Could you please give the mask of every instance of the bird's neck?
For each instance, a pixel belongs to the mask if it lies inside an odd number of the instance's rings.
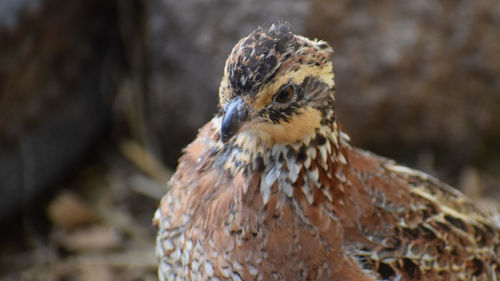
[[[349,146],[347,136],[338,127],[335,122],[318,128],[315,133],[298,142],[291,144],[275,144],[270,146],[258,139],[249,135],[242,135],[235,139],[233,143],[229,144],[226,157],[225,170],[235,177],[250,177],[254,175],[259,175],[258,188],[265,204],[268,200],[272,193],[278,192],[289,197],[293,196],[295,192],[302,192],[308,201],[312,203],[316,187],[320,189],[323,195],[329,199],[332,197],[331,190],[325,187],[331,186],[335,182],[345,181],[344,170],[347,160],[344,153]],[[300,185],[302,190],[295,187]]]

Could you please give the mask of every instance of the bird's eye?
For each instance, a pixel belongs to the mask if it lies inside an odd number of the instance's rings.
[[[295,90],[293,86],[292,85],[288,85],[277,93],[274,98],[274,101],[278,103],[287,103],[291,99],[293,95]]]

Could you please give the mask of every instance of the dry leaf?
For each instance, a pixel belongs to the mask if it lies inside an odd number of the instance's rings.
[[[55,226],[67,229],[75,228],[75,227],[91,223],[98,219],[87,203],[80,196],[73,192],[66,190],[57,195],[51,202],[48,207],[47,211],[49,219]]]

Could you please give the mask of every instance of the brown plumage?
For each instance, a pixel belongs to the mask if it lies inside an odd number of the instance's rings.
[[[332,50],[327,43],[295,35],[284,25],[280,24],[265,30],[259,28],[238,42],[227,59],[219,94],[220,112],[201,129],[196,139],[186,148],[171,182],[172,188],[163,199],[154,219],[158,225],[157,250],[160,280],[497,280],[500,275],[500,222],[480,212],[469,199],[445,184],[423,173],[400,166],[391,161],[350,146],[348,136],[341,130],[335,118]]]

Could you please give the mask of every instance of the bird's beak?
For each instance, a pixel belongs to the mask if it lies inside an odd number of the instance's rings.
[[[243,100],[240,95],[232,100],[230,104],[228,104],[226,108],[222,119],[221,132],[221,138],[224,143],[228,141],[230,138],[236,134],[241,126],[242,122],[248,120],[249,111],[249,107]]]

